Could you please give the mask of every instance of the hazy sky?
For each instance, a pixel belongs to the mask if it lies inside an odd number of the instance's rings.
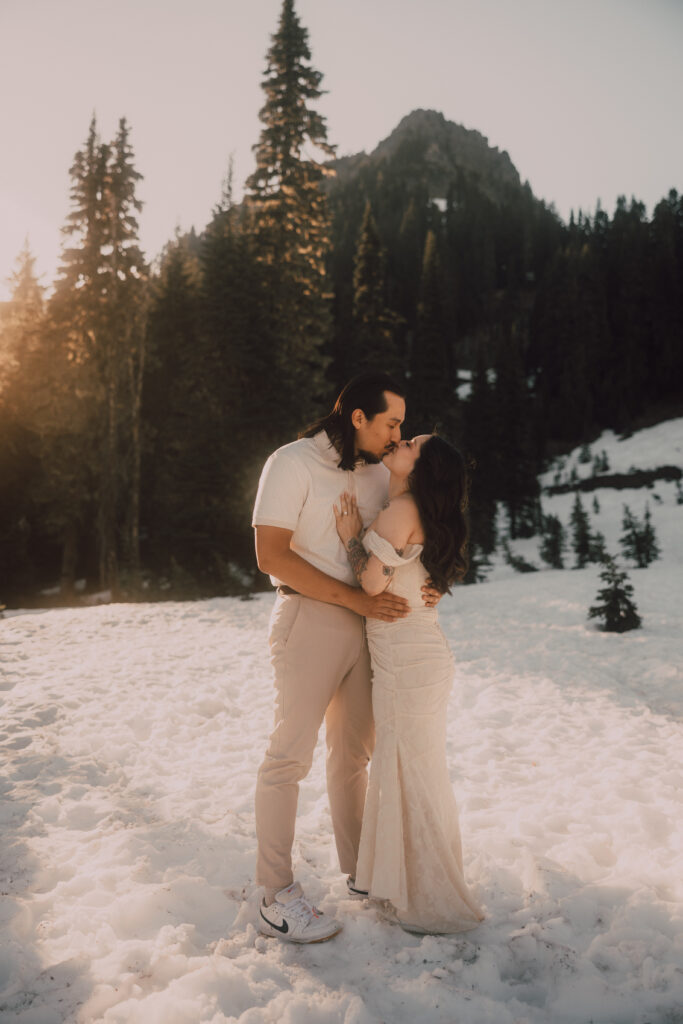
[[[339,155],[373,149],[409,111],[419,107],[437,109],[449,119],[482,132],[493,146],[507,150],[522,178],[567,220],[571,209],[593,211],[598,198],[610,214],[619,193],[643,199],[650,214],[655,203],[674,187],[683,192],[683,0],[297,0],[298,15],[309,30],[314,65],[323,72],[327,94],[320,104]],[[112,139],[121,115],[130,121],[137,166],[144,176],[139,192],[146,205],[141,216],[141,241],[151,259],[179,227],[203,229],[219,196],[229,157],[234,155],[237,192],[253,166],[251,147],[258,139],[264,57],[279,16],[281,0],[0,0],[0,140],[0,299],[7,295],[5,280],[27,235],[46,285],[53,280],[68,203],[68,172],[74,153],[84,142],[93,110],[104,139]]]

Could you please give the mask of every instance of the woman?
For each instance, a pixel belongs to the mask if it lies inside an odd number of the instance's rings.
[[[433,435],[421,435],[398,445],[383,461],[391,473],[388,504],[364,535],[354,498],[345,492],[334,510],[338,532],[362,588],[372,595],[389,588],[410,602],[411,614],[390,624],[370,619],[366,625],[373,669],[373,709],[377,735],[364,814],[355,889],[368,891],[372,897],[390,900],[404,928],[417,932],[450,933],[474,928],[484,917],[464,881],[458,815],[446,764],[446,710],[453,677],[453,659],[438,622],[436,609],[424,607],[420,589],[428,576],[443,594],[466,573],[466,472],[461,455],[443,439]]]

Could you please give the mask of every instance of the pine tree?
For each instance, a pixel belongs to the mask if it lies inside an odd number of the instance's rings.
[[[588,617],[602,619],[602,631],[623,632],[641,627],[641,619],[637,612],[637,608],[632,600],[633,592],[627,573],[619,570],[613,557],[606,555],[604,561],[604,567],[600,574],[605,586],[597,592],[598,602],[589,609]]]
[[[648,352],[649,387],[651,399],[656,401],[665,395],[676,395],[683,372],[681,337],[683,333],[683,199],[674,189],[655,208],[650,226],[649,253],[647,268],[649,281],[650,311],[652,318],[652,350]]]
[[[400,318],[388,309],[386,303],[385,255],[369,199],[365,209],[354,260],[353,287],[353,337],[347,351],[347,371],[348,377],[365,366],[373,366],[399,376],[401,369],[395,337]]]
[[[566,547],[566,533],[559,518],[553,515],[545,515],[543,519],[543,538],[539,553],[541,558],[552,567],[559,569],[564,568],[563,553]]]
[[[599,530],[594,533],[591,533],[589,543],[589,561],[595,563],[602,563],[607,553],[605,537]]]
[[[627,505],[623,506],[622,533],[620,544],[625,557],[632,559],[638,568],[644,568],[659,557],[660,550],[652,524],[649,503],[645,510],[644,519],[642,523],[633,514]]]
[[[510,546],[508,537],[504,537],[501,544],[503,554],[505,563],[511,567],[517,572],[522,573],[538,572],[538,567],[527,561],[521,556],[512,551]]]
[[[543,278],[534,310],[533,325],[535,362],[538,366],[537,391],[547,432],[551,437],[569,440],[590,430],[592,411],[586,332],[580,316],[581,306],[584,300],[580,284],[580,258],[576,246],[569,246],[564,250],[557,253],[548,272]]]
[[[572,530],[572,546],[576,559],[574,568],[584,568],[591,559],[591,536],[589,520],[580,498],[579,492],[577,490],[570,518],[570,522]]]
[[[219,376],[215,363],[207,364],[200,352],[199,320],[200,292],[198,267],[187,238],[177,237],[165,249],[158,277],[154,282],[148,322],[148,359],[144,388],[145,458],[145,525],[150,536],[149,555],[152,565],[158,572],[170,573],[172,558],[187,565],[189,552],[196,550],[200,557],[206,554],[207,504],[215,484],[220,455],[216,450],[219,443],[218,431],[214,429],[215,401],[210,393],[213,383]]]
[[[0,549],[4,538],[9,538],[12,550],[0,555],[0,576],[25,590],[39,583],[52,582],[61,569],[61,591],[67,594],[74,584],[78,549],[78,535],[85,518],[93,481],[89,475],[92,418],[83,397],[94,389],[87,364],[75,358],[47,314],[30,252],[27,247],[19,257],[8,321],[2,338],[11,341],[14,363],[6,388],[0,388],[0,434],[3,438],[0,504]]]
[[[11,303],[8,316],[4,319],[3,330],[3,335],[8,327],[21,326],[34,323],[42,314],[44,310],[44,296],[45,288],[41,285],[35,269],[35,261],[27,238],[23,247],[17,258],[15,268],[10,277],[9,281],[11,292]]]
[[[16,261],[16,265],[10,279],[11,297],[0,325],[0,574],[2,591],[0,601],[7,598],[11,588],[31,584],[29,542],[34,525],[32,521],[31,484],[38,467],[31,450],[32,404],[30,400],[35,381],[29,365],[34,353],[40,349],[44,306],[43,293],[35,271],[35,262],[27,241]]]
[[[482,346],[477,351],[475,370],[472,379],[472,388],[464,409],[464,453],[471,466],[470,520],[472,544],[486,556],[492,553],[496,546],[496,450],[497,440],[495,428],[494,397],[489,383],[487,362]]]
[[[448,328],[445,306],[441,268],[437,239],[434,231],[429,230],[426,237],[417,310],[417,323],[410,365],[409,415],[417,430],[431,430],[437,423],[453,433],[457,398],[453,387]]]
[[[651,515],[649,505],[646,505],[642,535],[642,545],[644,560],[646,560],[646,564],[658,559],[661,553],[661,550],[657,541],[655,531],[651,521]]]
[[[146,292],[146,269],[137,239],[138,226],[136,215],[141,206],[134,193],[140,174],[134,169],[127,122],[121,119],[114,144],[101,143],[93,116],[84,148],[77,152],[71,170],[71,209],[63,232],[68,240],[63,249],[60,273],[50,307],[51,320],[72,360],[81,365],[90,364],[92,389],[89,395],[95,444],[92,471],[97,477],[97,531],[100,585],[117,589],[121,556],[135,574],[139,564],[138,533],[140,470],[140,410],[144,357],[144,327]]]
[[[215,436],[210,445],[216,464],[211,537],[212,558],[244,563],[250,558],[251,547],[248,509],[253,503],[257,481],[255,472],[262,464],[273,444],[273,426],[263,414],[264,407],[277,408],[279,380],[269,373],[264,374],[262,340],[267,333],[260,303],[261,280],[252,237],[241,210],[233,204],[229,187],[203,236],[199,257],[201,276],[200,337],[197,353],[199,360],[214,367],[210,380],[205,380],[211,417],[200,432],[206,436],[214,430]]]
[[[315,411],[316,402],[324,392],[325,348],[330,336],[330,291],[326,275],[326,259],[330,245],[328,209],[322,183],[327,171],[322,161],[313,159],[304,151],[309,144],[323,155],[332,156],[335,149],[328,143],[325,119],[311,105],[321,97],[322,74],[312,67],[307,30],[301,25],[292,0],[283,0],[279,25],[268,51],[265,76],[262,86],[267,99],[259,115],[264,126],[255,149],[257,167],[247,181],[248,199],[252,211],[255,251],[262,268],[263,284],[260,300],[266,316],[266,335],[262,342],[264,359],[280,386],[280,404],[270,409],[270,419],[279,419],[279,430],[285,433],[292,430]]]
[[[647,264],[650,229],[645,217],[645,206],[633,198],[628,207],[624,197],[620,197],[607,234],[605,261],[606,292],[610,333],[609,344],[605,346],[596,379],[610,383],[608,387],[602,384],[601,399],[605,417],[614,428],[623,433],[643,407],[646,394],[647,362],[646,354],[651,349],[651,314],[647,293],[647,276],[644,271]]]
[[[119,472],[108,474],[107,485],[114,509],[118,503],[121,510],[122,556],[132,583],[137,586],[140,567],[139,534],[141,463],[141,408],[145,361],[148,270],[138,240],[139,225],[137,215],[143,207],[136,195],[136,187],[142,176],[135,168],[129,127],[125,119],[119,120],[118,132],[112,145],[108,179],[109,231],[111,282],[109,305],[109,346],[106,384],[108,408],[107,454],[114,465],[119,451],[123,450]],[[112,537],[109,561],[109,581],[117,584],[116,559],[116,521],[107,524]]]
[[[2,394],[9,382],[15,378],[26,350],[31,347],[31,340],[40,323],[44,310],[44,289],[40,284],[35,269],[35,259],[32,255],[27,238],[23,248],[17,258],[15,267],[9,279],[11,297],[7,310],[0,325],[0,404],[2,400]]]
[[[505,503],[511,537],[531,537],[537,532],[539,517],[539,488],[537,475],[539,468],[533,433],[532,404],[523,363],[520,338],[515,324],[506,324],[504,335],[499,341],[496,365],[496,376],[494,409],[497,417],[496,468],[497,497]]]

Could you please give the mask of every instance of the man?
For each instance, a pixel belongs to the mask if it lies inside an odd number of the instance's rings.
[[[308,429],[300,439],[277,450],[266,462],[260,480],[253,517],[258,567],[268,574],[279,592],[271,619],[269,640],[277,694],[274,731],[258,775],[255,804],[258,848],[256,882],[266,890],[259,911],[263,933],[296,942],[319,942],[334,936],[342,926],[310,904],[293,878],[291,861],[299,783],[308,774],[323,717],[326,723],[328,795],[340,866],[352,896],[366,895],[353,886],[367,782],[367,766],[374,746],[369,655],[364,635],[363,616],[392,621],[408,613],[408,602],[387,592],[371,597],[359,589],[336,530],[333,506],[343,491],[354,493],[366,528],[387,500],[388,473],[380,460],[398,444],[406,405],[401,388],[386,374],[368,371],[346,384],[330,414]],[[435,603],[438,593],[427,589],[425,603]]]

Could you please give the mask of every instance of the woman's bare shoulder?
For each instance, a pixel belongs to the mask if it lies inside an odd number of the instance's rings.
[[[394,497],[382,511],[374,522],[372,527],[379,534],[387,539],[397,548],[402,548],[408,543],[419,543],[421,539],[416,539],[416,534],[421,538],[421,529],[420,518],[414,498],[408,492]]]

